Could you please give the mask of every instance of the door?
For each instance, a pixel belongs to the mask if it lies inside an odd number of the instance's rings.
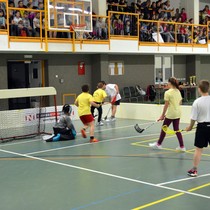
[[[8,89],[24,88],[28,88],[29,86],[29,64],[25,64],[24,61],[16,62],[18,61],[9,61],[8,64]],[[9,99],[9,110],[18,109],[30,108],[30,98],[17,98],[13,99]]]

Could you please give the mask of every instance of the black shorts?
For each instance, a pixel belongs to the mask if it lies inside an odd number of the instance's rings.
[[[198,124],[195,137],[195,141],[194,146],[198,147],[199,148],[208,147],[209,144],[210,146],[210,123],[198,123]]]
[[[114,104],[113,102],[113,105],[118,106],[120,105],[120,101],[122,100],[117,100],[117,102],[116,100]]]

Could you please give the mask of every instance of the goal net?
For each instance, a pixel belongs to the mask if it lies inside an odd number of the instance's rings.
[[[33,137],[42,134],[47,134],[52,132],[52,126],[56,123],[58,114],[57,110],[56,101],[56,92],[55,88],[51,87],[47,87],[43,88],[32,88],[10,89],[0,90],[0,140],[3,141]],[[53,106],[47,106],[49,101],[53,101]],[[18,106],[23,107],[27,104],[26,108],[19,109]]]

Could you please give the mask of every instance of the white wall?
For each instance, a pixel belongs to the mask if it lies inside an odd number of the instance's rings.
[[[173,0],[169,2],[171,3],[171,5],[174,9],[175,11],[176,8],[180,8],[181,10],[181,0]]]
[[[135,104],[127,103],[123,103],[119,106],[118,110],[117,115],[118,118],[127,119],[136,119],[143,120],[156,121],[160,116],[162,112],[163,106],[163,105],[142,104]],[[190,120],[191,106],[182,106],[182,113],[181,122],[184,123],[189,123]]]
[[[144,104],[128,103],[121,103],[121,104],[118,108],[116,118],[127,119],[145,120],[152,121],[156,121],[160,116],[162,112],[163,106],[163,105]],[[190,122],[191,106],[182,106],[182,112],[181,123],[188,123]],[[111,105],[104,105],[103,108],[104,117],[107,113],[110,106]],[[73,119],[78,119],[77,111],[77,107],[74,107],[74,115]]]

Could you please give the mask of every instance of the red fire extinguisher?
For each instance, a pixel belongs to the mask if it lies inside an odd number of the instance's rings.
[[[85,62],[80,62],[82,61],[78,62],[78,75],[85,75]]]

